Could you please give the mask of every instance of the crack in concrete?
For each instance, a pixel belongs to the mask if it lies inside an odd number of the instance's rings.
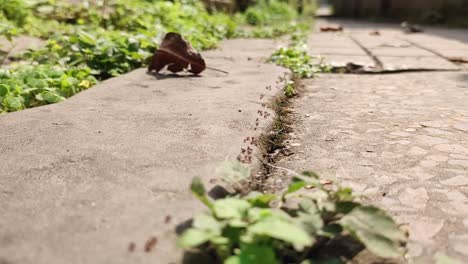
[[[357,39],[350,35],[349,34],[349,38],[365,52],[374,62],[374,67],[377,71],[381,71],[384,69],[383,64],[378,58],[377,56],[373,54],[370,50],[360,43]]]
[[[425,46],[423,46],[415,42],[408,39],[402,38],[398,38],[398,39],[405,41],[418,48],[422,49],[431,53],[443,59],[448,61],[458,67],[461,66],[453,61],[451,58],[445,56],[439,52],[436,52],[438,51],[432,49]]]

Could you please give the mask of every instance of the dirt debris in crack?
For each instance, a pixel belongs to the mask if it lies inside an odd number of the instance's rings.
[[[292,153],[285,143],[288,139],[289,135],[292,131],[292,115],[293,110],[290,107],[292,97],[288,97],[284,94],[282,94],[273,98],[273,99],[266,107],[270,108],[276,114],[272,125],[269,130],[258,139],[258,148],[260,149],[261,157],[258,157],[262,163],[262,167],[256,174],[251,177],[249,184],[249,189],[267,193],[273,193],[279,190],[274,186],[268,184],[268,180],[275,170],[274,165],[278,160],[285,156],[290,156]],[[277,81],[277,86],[281,86],[281,90],[287,85],[289,80],[293,80],[296,91],[301,89],[301,82],[299,78],[284,76]],[[271,89],[271,87],[266,87],[266,89]],[[263,116],[266,112],[262,112]]]

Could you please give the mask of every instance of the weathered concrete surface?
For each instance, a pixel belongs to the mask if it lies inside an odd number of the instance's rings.
[[[339,20],[327,20],[323,19],[318,21],[316,28],[316,33],[310,36],[309,41],[310,54],[316,56],[322,56],[326,62],[333,66],[342,66],[348,63],[358,64],[375,72],[417,70],[464,70],[467,64],[452,63],[452,60],[463,61],[468,61],[468,30],[444,30],[437,28],[424,28],[425,32],[416,34],[405,34],[401,28],[394,24],[380,24]],[[344,32],[333,33],[327,32],[318,32],[321,25],[344,24]]]
[[[433,256],[438,252],[455,257],[463,263],[468,263],[468,72],[451,73],[434,72],[430,73],[411,73],[376,75],[321,75],[315,79],[304,81],[305,88],[299,97],[292,101],[294,128],[288,143],[294,154],[279,161],[276,165],[297,171],[314,170],[326,177],[337,179],[339,183],[353,187],[355,191],[370,196],[368,201],[387,209],[401,223],[408,223],[410,228],[409,256],[425,263],[433,263]],[[272,186],[280,182],[277,177],[271,177]],[[287,177],[278,172],[280,179],[287,183]]]
[[[41,47],[44,45],[44,41],[40,39],[34,37],[24,36],[19,36],[14,38],[11,42],[3,38],[0,38],[0,53],[4,52],[8,53],[8,57],[5,61],[4,64],[6,64],[10,63],[10,59],[11,57],[19,54],[28,50],[29,49],[36,49]]]
[[[188,76],[182,77],[147,75],[144,68],[104,82],[61,103],[0,116],[0,264],[126,263],[169,263],[178,261],[181,257],[175,246],[175,226],[201,210],[202,206],[190,193],[187,188],[193,176],[200,175],[209,186],[216,184],[214,171],[222,160],[234,160],[245,145],[244,137],[259,135],[273,118],[261,119],[257,130],[255,125],[259,110],[267,110],[261,105],[280,92],[275,83],[286,71],[276,66],[261,63],[261,57],[271,54],[278,42],[261,40],[232,40],[224,43],[221,50],[203,53],[209,66],[229,71],[228,75],[206,70],[201,77]],[[159,240],[154,249],[146,254],[143,249],[145,242],[154,235]],[[137,244],[134,252],[128,252],[130,242]],[[265,88],[271,84],[271,91]]]

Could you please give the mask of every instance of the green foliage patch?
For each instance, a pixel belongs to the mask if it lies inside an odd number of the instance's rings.
[[[89,68],[65,68],[57,66],[43,65],[37,66],[22,66],[14,70],[0,70],[0,113],[4,112],[21,110],[27,108],[53,103],[59,102],[77,93],[90,87],[96,83],[96,79],[91,74]]]
[[[197,250],[213,257],[213,263],[243,264],[274,263],[345,263],[346,260],[337,256],[324,256],[320,251],[332,241],[346,237],[362,245],[377,256],[387,258],[399,258],[405,253],[402,247],[408,237],[398,226],[391,217],[379,208],[361,203],[349,188],[344,188],[319,178],[314,172],[305,172],[295,176],[289,186],[279,194],[267,194],[252,192],[243,195],[235,193],[221,199],[213,200],[207,196],[204,186],[199,178],[195,178],[191,186],[192,191],[210,210],[194,217],[192,227],[183,232],[179,239],[179,246],[190,251]],[[249,177],[247,169],[244,177]]]
[[[297,17],[297,11],[290,5],[286,2],[281,1],[277,0],[271,0],[267,1],[263,0],[256,5],[250,7],[246,10],[245,15],[246,21],[251,25],[269,25],[276,24],[287,21],[291,21]]]

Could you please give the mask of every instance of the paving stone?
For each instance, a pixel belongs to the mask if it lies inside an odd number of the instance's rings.
[[[325,55],[327,56],[322,56],[324,60],[325,63],[334,67],[345,67],[348,63],[352,63],[357,65],[361,65],[366,68],[372,69],[375,65],[374,61],[370,58],[368,56],[344,55]],[[312,56],[321,56],[318,54],[316,54]]]
[[[418,168],[419,169],[412,170],[411,175],[412,177],[417,179],[421,181],[423,181],[431,179],[435,177],[435,175],[425,172],[422,170]]]
[[[428,151],[422,148],[418,147],[412,147],[408,152],[407,154],[410,155],[423,155],[427,154]]]
[[[457,70],[460,68],[452,63],[446,60],[436,57],[407,57],[385,56],[379,56],[378,59],[382,62],[384,70],[389,71],[414,70],[414,69],[423,70]]]
[[[468,185],[468,177],[460,175],[456,176],[446,180],[440,181],[441,184],[452,186],[459,186]]]
[[[468,228],[468,218],[467,218],[463,220],[463,223],[466,228]]]
[[[449,191],[446,193],[447,199],[448,199],[452,201],[457,201],[464,202],[468,201],[468,199],[465,194],[461,193],[462,192],[455,190],[451,190],[453,191]]]
[[[431,155],[426,157],[427,159],[439,162],[444,162],[448,160],[448,157],[447,156],[437,155]]]
[[[450,157],[456,159],[468,160],[468,155],[454,154],[450,154]]]
[[[464,131],[468,131],[468,123],[457,123],[453,125],[453,127],[459,130]]]
[[[418,241],[425,244],[432,242],[434,237],[441,231],[444,225],[445,221],[441,219],[434,218],[421,216],[409,215],[402,215],[398,217],[401,223],[408,223],[410,228],[410,239],[414,241]]]
[[[368,194],[371,202],[386,209],[401,223],[409,223],[410,235],[409,247],[412,255],[429,260],[421,263],[432,263],[435,252],[446,252],[450,255],[456,255],[462,263],[468,263],[468,258],[457,253],[448,239],[451,233],[459,233],[460,229],[468,230],[468,214],[468,172],[464,166],[468,152],[468,139],[462,124],[467,123],[468,109],[467,99],[468,89],[465,72],[434,72],[362,75],[354,74],[321,74],[316,78],[303,81],[304,88],[299,97],[292,99],[292,107],[297,110],[299,116],[312,113],[320,115],[322,119],[292,126],[301,145],[317,145],[328,150],[328,158],[338,155],[336,167],[328,168],[326,164],[303,155],[297,160],[291,156],[278,160],[278,165],[297,170],[307,166],[326,175],[337,175],[349,184],[353,183],[360,192]],[[372,52],[380,53],[376,58],[388,56],[397,66],[407,64],[403,69],[442,69],[459,70],[451,62],[423,49],[403,40],[406,36],[399,30],[390,32],[382,28],[382,37],[367,36],[369,30],[360,28],[359,32],[351,30],[342,34],[349,34]],[[327,132],[335,130],[350,130],[349,133],[339,133],[334,136]],[[354,156],[344,159],[342,152],[353,152]],[[369,166],[359,166],[363,158],[369,161]],[[433,42],[430,48],[446,48],[446,42],[439,47]],[[321,92],[329,94],[325,97],[314,95]],[[456,50],[465,48],[463,44],[452,48]],[[362,173],[355,169],[368,169]],[[438,38],[428,38],[435,42]],[[388,61],[383,60],[384,67]],[[311,50],[314,44],[310,41]],[[346,29],[347,22],[343,22]],[[347,169],[340,170],[340,166]]]
[[[372,54],[376,55],[378,58],[387,56],[390,57],[424,57],[437,58],[435,57],[437,56],[432,53],[422,49],[417,48],[412,46],[407,46],[409,47],[379,47],[371,49]]]
[[[408,137],[413,135],[410,133],[399,131],[395,132],[391,132],[390,135],[394,136],[403,137]]]
[[[449,125],[445,122],[447,121],[441,120],[434,120],[432,121],[428,121],[420,122],[419,124],[424,127],[439,128],[449,127]]]
[[[457,252],[465,256],[468,256],[468,241],[463,242],[455,243],[455,245],[453,247]]]
[[[424,209],[429,198],[426,190],[422,187],[414,189],[410,187],[408,187],[399,195],[399,199],[402,204],[413,207],[419,209]]]
[[[423,135],[417,135],[419,136],[415,136],[415,138],[419,143],[419,144],[427,146],[432,146],[436,145],[449,143],[449,140],[443,138],[431,136]]]
[[[365,51],[361,49],[351,48],[346,48],[346,47],[338,49],[335,47],[317,47],[315,48],[310,50],[313,55],[316,56],[323,56],[330,55],[351,56],[362,56],[366,57],[367,55]]]
[[[458,166],[467,167],[468,169],[468,160],[449,160],[448,163],[449,165]]]
[[[468,155],[468,148],[465,147],[460,145],[454,144],[442,144],[434,147],[437,150],[444,152],[459,154]]]
[[[436,167],[438,164],[438,162],[431,160],[424,160],[420,162],[420,166],[427,168],[429,168]]]

